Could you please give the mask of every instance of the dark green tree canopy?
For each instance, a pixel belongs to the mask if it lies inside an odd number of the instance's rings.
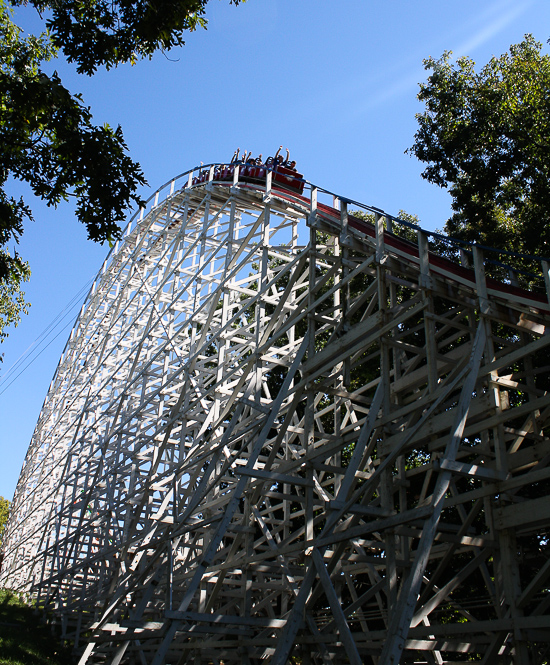
[[[84,105],[80,95],[72,95],[62,84],[57,74],[48,77],[40,68],[40,63],[51,58],[56,53],[45,35],[22,39],[18,28],[11,23],[5,10],[0,15],[0,140],[3,149],[0,155],[0,165],[3,185],[8,174],[30,184],[35,194],[51,205],[56,205],[71,193],[77,198],[77,217],[87,226],[90,238],[102,241],[117,234],[117,223],[124,218],[128,204],[141,202],[135,194],[137,186],[145,182],[140,167],[128,157],[120,128],[97,127],[93,124],[90,109]],[[21,201],[8,200],[2,191],[2,223],[0,242],[4,245],[13,235],[22,233],[22,219],[31,215],[28,209]]]
[[[414,144],[408,151],[428,164],[422,175],[427,180],[448,189],[453,199],[452,208],[455,212],[444,228],[450,236],[500,248],[532,254],[550,255],[550,57],[541,52],[542,45],[528,35],[520,44],[511,46],[509,52],[494,58],[477,74],[472,60],[463,56],[453,64],[448,51],[438,60],[429,57],[424,64],[431,73],[426,83],[420,85],[419,100],[425,103],[425,111],[417,115],[419,125]]]
[[[99,66],[104,65],[109,68],[123,62],[134,61],[141,57],[150,56],[159,49],[167,49],[184,44],[183,35],[200,27],[206,27],[206,21],[204,17],[207,0],[15,0],[16,4],[31,4],[41,11],[50,11],[47,24],[54,45],[62,50],[69,61],[77,63],[79,73],[92,74]],[[233,4],[239,4],[240,0],[229,0]]]

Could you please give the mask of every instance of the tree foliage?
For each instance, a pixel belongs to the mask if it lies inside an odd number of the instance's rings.
[[[34,193],[49,205],[56,205],[71,195],[77,198],[77,218],[86,225],[90,239],[104,241],[119,234],[118,223],[124,219],[128,205],[142,202],[136,193],[137,187],[145,182],[141,169],[126,153],[126,148],[120,128],[98,127],[93,124],[90,109],[85,106],[80,95],[72,95],[62,84],[57,73],[47,76],[41,69],[41,63],[52,59],[56,51],[46,34],[23,38],[20,29],[12,23],[7,6],[0,0],[0,140],[3,149],[0,155],[0,203],[1,209],[0,244],[5,245],[12,239],[16,241],[22,232],[24,219],[32,217],[30,211],[22,200],[17,201],[7,195],[4,186],[9,175],[29,183]],[[0,278],[10,280],[9,264],[15,263],[15,257],[4,253],[0,269]]]
[[[70,62],[76,62],[79,73],[93,74],[99,66],[104,65],[108,68],[143,57],[149,57],[159,49],[167,49],[184,44],[183,35],[200,27],[206,27],[207,22],[204,16],[207,0],[15,0],[16,4],[31,4],[40,11],[50,11],[47,24],[54,45],[62,50]],[[240,0],[229,0],[233,4],[239,4]]]
[[[129,157],[121,127],[95,126],[90,109],[80,95],[71,93],[63,85],[57,73],[47,75],[42,64],[55,58],[60,48],[70,62],[75,62],[80,73],[92,74],[100,66],[112,67],[183,43],[184,32],[206,25],[204,13],[207,0],[49,0],[0,0],[0,181],[0,342],[5,336],[5,328],[11,323],[17,323],[27,306],[20,285],[29,275],[28,267],[15,251],[8,251],[7,243],[17,243],[23,231],[25,221],[33,218],[26,202],[8,195],[9,177],[29,184],[34,194],[52,207],[71,197],[76,198],[76,216],[87,228],[89,238],[98,242],[111,241],[120,236],[120,224],[126,216],[129,207],[143,204],[137,189],[146,182],[140,165]],[[50,32],[25,37],[12,20],[12,7],[23,4],[31,4],[40,12],[46,12],[46,26]],[[229,0],[237,5],[240,0]]]
[[[409,213],[402,209],[401,208],[397,216],[392,225],[392,232],[396,235],[412,242],[417,242],[417,237],[416,232],[421,229],[419,217],[415,214]],[[375,220],[375,214],[359,210],[350,210],[350,214],[355,217],[374,224]],[[405,222],[412,226],[407,226],[399,222]],[[388,228],[387,222],[384,228]]]
[[[541,52],[542,45],[527,35],[520,44],[512,45],[507,53],[494,58],[477,74],[470,58],[460,58],[453,64],[450,51],[439,59],[427,58],[425,68],[432,72],[426,83],[420,85],[419,100],[425,104],[425,111],[417,115],[419,125],[414,144],[408,151],[427,164],[422,176],[429,181],[448,189],[453,199],[452,208],[455,212],[447,222],[445,229],[451,236],[496,247],[533,254],[550,256],[550,57]]]
[[[25,294],[21,290],[21,284],[29,279],[30,273],[29,267],[16,254],[14,257],[8,256],[4,259],[4,256],[7,252],[0,250],[0,260],[3,260],[8,266],[10,273],[7,279],[0,281],[0,343],[8,336],[6,330],[10,325],[17,326],[21,319],[21,314],[28,312],[29,303],[25,302]]]
[[[1,496],[0,497],[0,545],[2,544],[3,536],[7,522],[9,517],[10,507],[10,501]]]

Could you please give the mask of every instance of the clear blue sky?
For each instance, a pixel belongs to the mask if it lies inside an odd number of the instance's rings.
[[[425,229],[441,228],[449,215],[449,195],[420,179],[421,163],[403,153],[412,143],[416,127],[415,114],[422,109],[416,99],[419,82],[427,78],[421,61],[428,56],[439,57],[445,49],[474,58],[479,67],[530,32],[545,45],[550,35],[550,3],[546,0],[414,0],[388,0],[384,3],[365,0],[250,0],[236,8],[226,0],[211,0],[208,6],[209,28],[190,35],[185,47],[138,64],[79,78],[62,60],[54,64],[70,91],[82,93],[97,123],[122,124],[131,156],[141,163],[151,188],[143,191],[144,198],[166,181],[201,162],[228,161],[237,147],[271,155],[281,143],[288,148],[306,179],[338,193],[396,214],[401,209],[418,214]],[[69,203],[51,211],[27,194],[36,222],[27,226],[18,251],[30,262],[33,275],[25,291],[32,305],[30,313],[0,348],[5,360],[0,367],[0,382],[10,368],[60,312],[65,311],[65,323],[72,324],[79,308],[64,310],[69,302],[96,274],[108,249],[87,241],[85,231],[75,220]],[[10,385],[0,383],[0,494],[11,499],[40,410],[71,325],[47,338],[48,348]],[[28,8],[20,14],[22,26],[30,30],[40,30],[40,20]]]

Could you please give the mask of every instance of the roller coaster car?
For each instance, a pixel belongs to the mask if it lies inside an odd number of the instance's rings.
[[[282,166],[278,166],[274,168],[272,178],[272,184],[297,193],[302,194],[304,187],[303,176],[295,171]],[[240,167],[239,179],[245,182],[261,183],[265,183],[267,170],[264,165],[245,165]]]
[[[272,181],[274,185],[291,191],[302,195],[304,187],[303,175],[291,169],[279,165],[273,170]],[[266,180],[267,168],[263,165],[257,165],[245,164],[240,166],[239,173],[239,180],[243,182],[261,183],[264,184]],[[213,177],[213,181],[229,181],[233,179],[234,166],[225,166],[215,170]],[[192,185],[200,184],[207,181],[208,177],[208,171],[204,170],[197,176],[193,178]]]
[[[278,184],[299,194],[303,193],[304,186],[303,175],[298,173],[294,170],[281,166],[277,166],[273,173],[273,182]]]

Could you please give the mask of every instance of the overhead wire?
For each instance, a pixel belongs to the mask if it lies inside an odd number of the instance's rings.
[[[0,396],[13,384],[15,380],[21,376],[59,336],[73,321],[72,317],[60,330],[59,327],[65,319],[73,313],[76,305],[80,305],[83,296],[89,289],[95,277],[95,276],[88,280],[78,292],[63,308],[11,366],[6,371],[0,381]],[[57,334],[52,338],[41,348],[38,348],[58,329]],[[23,364],[25,366],[20,369]]]

